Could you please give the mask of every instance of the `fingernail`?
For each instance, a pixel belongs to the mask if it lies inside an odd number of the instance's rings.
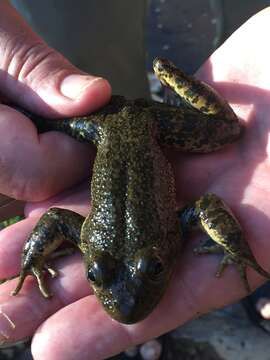
[[[96,82],[102,79],[102,78],[89,75],[83,75],[74,74],[67,76],[62,82],[60,86],[60,90],[63,95],[71,99],[72,100],[77,100],[82,96],[85,91],[85,89],[91,86]]]

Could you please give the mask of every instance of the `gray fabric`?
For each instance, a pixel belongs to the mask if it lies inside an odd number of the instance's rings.
[[[63,54],[75,65],[87,72],[105,77],[111,82],[114,94],[119,93],[131,98],[138,97],[144,97],[148,95],[148,86],[145,69],[144,32],[144,19],[146,4],[146,0],[116,0],[112,1],[106,0],[54,0],[39,1],[34,0],[13,0],[12,4],[18,9],[31,26],[44,40]]]

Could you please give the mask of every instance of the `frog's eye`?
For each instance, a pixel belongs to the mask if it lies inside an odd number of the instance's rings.
[[[114,275],[114,271],[116,267],[115,261],[110,254],[103,252],[105,253],[102,253],[93,260],[87,271],[87,277],[93,284],[94,285],[98,287],[107,285],[112,279]]]
[[[96,262],[94,262],[91,267],[88,268],[87,277],[94,285],[98,286],[98,287],[102,285],[102,271],[98,263]]]
[[[156,255],[150,257],[144,256],[138,259],[137,266],[137,271],[138,271],[143,275],[144,275],[148,276],[151,280],[155,281],[159,280],[162,275],[164,272],[164,265],[160,257]]]

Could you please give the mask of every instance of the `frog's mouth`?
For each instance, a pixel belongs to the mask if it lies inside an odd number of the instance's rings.
[[[87,267],[87,276],[99,300],[108,314],[114,319],[122,323],[129,324],[139,322],[148,316],[159,302],[167,287],[172,273],[172,269],[162,257],[157,250],[152,247],[148,249],[144,248],[137,251],[136,256],[132,260],[123,258],[115,259],[109,252],[103,251],[96,254]]]
[[[99,291],[95,290],[98,297],[107,313],[114,319],[119,322],[126,324],[132,324],[143,320],[150,314],[159,302],[165,290],[165,284],[150,284],[151,286],[140,279],[132,280],[129,279],[129,282],[118,282],[105,290]]]

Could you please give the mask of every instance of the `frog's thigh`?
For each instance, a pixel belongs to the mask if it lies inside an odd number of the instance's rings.
[[[215,274],[219,277],[227,266],[231,264],[236,265],[246,289],[250,293],[250,289],[246,275],[246,268],[248,265],[265,277],[270,278],[270,274],[265,271],[257,262],[243,236],[243,232],[239,223],[229,208],[217,195],[209,193],[203,196],[192,204],[189,205],[179,212],[180,220],[185,233],[192,226],[198,226],[214,241],[214,245],[208,245],[207,241],[194,249],[195,254],[218,253],[224,253],[223,257]]]
[[[80,231],[84,218],[81,216],[69,210],[57,208],[52,208],[45,213],[40,219],[27,240],[24,246],[22,254],[21,269],[17,286],[12,294],[15,295],[19,292],[27,275],[31,274],[35,276],[38,282],[39,288],[44,297],[50,297],[51,295],[46,285],[44,278],[44,274],[46,271],[50,273],[53,278],[57,275],[56,271],[51,268],[46,262],[47,260],[70,253],[70,249],[66,249],[53,253],[65,240],[72,242],[74,245],[79,247],[80,243]]]

